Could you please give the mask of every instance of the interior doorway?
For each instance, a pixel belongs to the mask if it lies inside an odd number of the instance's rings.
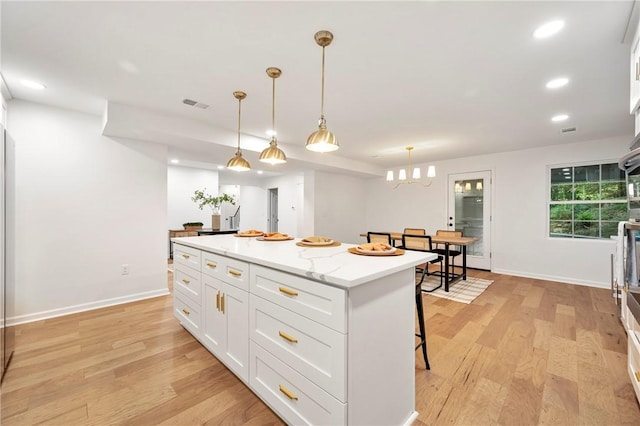
[[[267,216],[268,224],[268,232],[278,232],[278,188],[268,188],[268,212]]]

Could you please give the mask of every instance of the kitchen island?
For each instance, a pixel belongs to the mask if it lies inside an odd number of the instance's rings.
[[[360,256],[347,251],[353,244],[343,244],[336,247],[302,247],[295,244],[301,240],[269,241],[229,235],[174,238],[174,313],[184,327],[206,347],[288,424],[348,424],[355,425],[410,424],[415,418],[415,279],[414,266],[435,258],[434,254],[408,251],[400,256]]]

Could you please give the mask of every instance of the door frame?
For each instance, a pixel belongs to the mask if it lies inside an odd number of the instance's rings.
[[[455,181],[460,180],[483,179],[483,238],[483,251],[487,255],[482,257],[471,255],[467,252],[467,266],[471,268],[482,269],[492,271],[492,251],[493,225],[492,221],[493,209],[493,177],[496,172],[492,169],[479,170],[466,172],[449,173],[447,180],[447,203],[446,210],[447,214],[446,229],[455,230]],[[448,219],[453,217],[453,220]]]

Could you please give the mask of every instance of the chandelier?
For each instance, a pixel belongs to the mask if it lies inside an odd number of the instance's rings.
[[[432,183],[432,178],[436,176],[435,170],[435,166],[432,165],[428,166],[427,175],[428,180],[424,181],[421,180],[421,169],[418,167],[413,168],[411,153],[414,148],[413,146],[408,146],[405,148],[408,152],[408,169],[400,169],[398,173],[398,181],[393,188],[394,189],[398,188],[402,184],[409,184],[418,183],[425,187],[429,187]],[[386,180],[392,185],[394,181],[394,171],[388,170]],[[411,178],[407,178],[407,173],[411,171]]]

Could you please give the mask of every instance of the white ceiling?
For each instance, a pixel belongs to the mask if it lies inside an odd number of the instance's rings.
[[[248,141],[258,137],[257,151],[267,144],[271,118],[271,82],[264,69],[275,65],[284,71],[276,83],[276,125],[280,145],[293,161],[269,169],[287,171],[303,167],[332,167],[338,164],[370,174],[407,163],[405,145],[415,145],[414,162],[423,162],[618,136],[633,136],[633,120],[628,111],[629,42],[623,43],[634,1],[331,2],[42,2],[2,1],[2,74],[13,97],[102,115],[107,101],[131,111],[145,112],[150,131],[125,129],[127,120],[113,121],[114,135],[149,139],[160,121],[175,129],[156,139],[170,145],[170,154],[204,165],[224,164],[235,153],[238,104],[231,92],[241,89],[249,94],[243,103],[242,130]],[[330,154],[310,153],[303,149],[307,136],[316,129],[320,108],[321,48],[312,40],[315,32],[322,29],[333,31],[334,41],[326,50],[326,85],[325,110],[328,127],[340,140],[341,150]],[[565,19],[566,26],[557,36],[539,41],[531,36],[536,27],[552,19]],[[556,91],[547,90],[544,83],[557,76],[570,77],[570,84]],[[38,80],[48,88],[37,92],[18,84],[22,78]],[[206,110],[183,105],[184,97],[210,105]],[[569,121],[554,124],[549,119],[560,112],[570,115]],[[257,168],[257,152],[244,153]],[[577,127],[577,132],[562,134],[561,128]]]

